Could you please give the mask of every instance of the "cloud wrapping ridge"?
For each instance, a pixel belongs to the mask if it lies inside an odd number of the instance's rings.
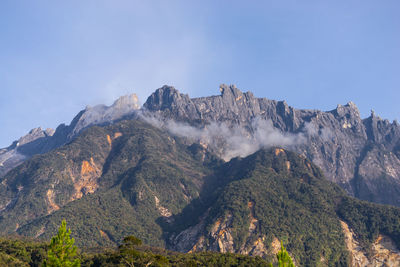
[[[140,117],[148,123],[158,128],[164,129],[176,136],[186,138],[193,142],[197,142],[211,149],[215,152],[223,159],[227,161],[235,157],[245,157],[261,149],[276,146],[287,148],[305,143],[306,139],[304,133],[293,134],[289,133],[284,133],[274,127],[272,122],[258,117],[252,120],[250,128],[244,127],[238,125],[230,126],[226,123],[222,122],[212,122],[202,127],[197,127],[189,125],[188,123],[178,122],[171,119],[162,119],[158,116],[154,114],[141,114]]]

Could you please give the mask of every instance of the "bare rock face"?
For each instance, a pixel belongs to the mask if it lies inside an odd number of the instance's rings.
[[[248,206],[250,210],[249,222],[249,231],[245,242],[240,246],[235,243],[233,238],[234,232],[234,228],[232,225],[232,215],[228,213],[225,217],[217,218],[213,223],[209,231],[206,230],[204,219],[208,216],[208,212],[205,213],[198,224],[183,231],[178,235],[170,240],[173,248],[179,251],[187,253],[206,251],[208,250],[221,252],[222,253],[237,253],[254,256],[267,257],[267,256],[274,257],[281,248],[281,242],[275,237],[270,244],[266,245],[266,237],[260,234],[257,229],[258,221],[254,216],[253,207],[254,203],[249,201]]]
[[[395,121],[391,123],[378,117],[373,112],[369,118],[362,119],[356,105],[351,102],[345,105],[338,105],[336,109],[326,112],[315,110],[305,110],[295,109],[283,101],[276,101],[263,98],[255,98],[251,92],[244,93],[234,86],[220,85],[221,94],[216,96],[194,98],[181,94],[173,87],[165,86],[155,91],[147,100],[143,106],[145,110],[157,114],[163,118],[187,123],[197,127],[203,127],[215,122],[227,124],[231,127],[240,127],[248,132],[249,137],[255,134],[252,128],[252,122],[258,118],[271,121],[274,127],[283,133],[301,134],[306,140],[289,148],[309,158],[322,169],[328,179],[338,184],[352,195],[365,200],[386,204],[400,206],[400,125]]]
[[[36,154],[43,154],[61,146],[70,141],[85,129],[91,126],[108,124],[122,119],[135,113],[140,107],[138,97],[134,94],[119,97],[111,106],[99,105],[92,107],[87,107],[83,110],[74,118],[69,126],[62,124],[58,126],[56,130],[50,129],[43,130],[39,128],[32,129],[29,133],[13,143],[11,146],[0,150],[0,179],[9,171],[19,165],[27,159]]]
[[[69,133],[68,137],[71,139],[84,129],[92,125],[100,125],[106,123],[111,123],[131,114],[136,110],[140,108],[138,97],[134,94],[130,95],[123,96],[118,99],[110,106],[101,105],[97,105],[93,107],[88,106],[82,113],[78,118],[78,115],[70,125],[74,124],[73,130]]]
[[[16,141],[10,146],[6,148],[0,150],[0,177],[1,177],[10,170],[24,161],[32,155],[38,153],[37,151],[40,151],[46,140],[55,134],[53,129],[49,129],[43,130],[39,127],[31,130],[28,134],[22,137],[17,141]]]
[[[198,252],[207,250],[216,251],[223,253],[237,253],[246,254],[254,256],[259,256],[263,257],[267,255],[274,255],[274,244],[271,244],[271,248],[266,248],[264,244],[265,242],[265,237],[259,236],[258,232],[255,229],[255,225],[258,221],[254,217],[250,216],[249,220],[250,220],[249,234],[245,243],[239,248],[234,241],[233,234],[234,230],[232,224],[232,215],[228,214],[224,217],[216,219],[209,232],[205,231],[204,219],[207,215],[206,213],[198,224],[187,229],[171,240],[173,245],[176,250],[184,252]],[[280,250],[280,243],[278,240],[278,246]]]
[[[341,221],[342,228],[345,235],[346,246],[350,254],[352,266],[359,267],[369,266],[373,267],[396,266],[400,266],[400,253],[392,240],[388,237],[383,235],[379,235],[375,242],[372,245],[369,253],[364,249],[360,245],[357,241],[353,232],[345,222]]]

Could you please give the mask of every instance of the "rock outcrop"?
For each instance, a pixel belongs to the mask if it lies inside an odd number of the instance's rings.
[[[1,177],[10,170],[17,166],[31,156],[35,154],[43,153],[44,151],[42,149],[46,144],[49,138],[51,138],[54,134],[54,129],[49,129],[43,130],[39,127],[31,130],[28,134],[22,137],[17,141],[13,142],[13,144],[6,148],[0,150],[0,177]]]
[[[357,267],[371,266],[372,267],[396,266],[400,266],[400,253],[396,246],[391,238],[384,235],[379,235],[375,242],[371,245],[370,251],[365,250],[359,243],[356,239],[354,233],[345,222],[341,221],[341,223],[345,237],[346,246],[350,254],[352,266]]]

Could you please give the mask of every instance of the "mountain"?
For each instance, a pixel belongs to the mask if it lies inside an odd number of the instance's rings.
[[[173,87],[165,86],[155,91],[147,100],[142,107],[150,113],[155,114],[163,121],[172,120],[188,124],[199,129],[208,129],[216,123],[225,126],[218,128],[216,135],[221,136],[226,128],[231,129],[240,129],[248,139],[253,139],[252,143],[248,143],[251,149],[246,149],[240,145],[233,149],[226,151],[221,144],[213,144],[215,137],[209,144],[217,154],[228,160],[233,156],[246,156],[262,147],[267,147],[271,145],[282,145],[308,158],[321,168],[327,178],[342,187],[351,195],[361,199],[379,203],[400,206],[400,126],[396,120],[392,123],[377,116],[372,112],[370,117],[362,119],[358,110],[354,103],[350,102],[346,105],[338,105],[336,109],[325,112],[317,110],[302,110],[291,107],[284,101],[276,101],[263,98],[257,98],[250,92],[244,93],[234,86],[220,85],[221,94],[216,96],[193,98],[180,93]],[[226,136],[224,145],[231,143],[235,132],[230,131]],[[262,121],[269,122],[272,126],[262,127],[256,123]],[[264,137],[269,135],[271,140],[259,140]],[[241,138],[240,143],[247,141]],[[193,133],[187,133],[188,138]]]
[[[261,148],[275,145],[285,147],[307,157],[323,170],[326,177],[340,186],[353,196],[373,202],[400,206],[400,126],[396,120],[392,123],[377,116],[372,112],[370,117],[362,119],[356,106],[351,102],[345,105],[338,105],[336,109],[325,112],[317,110],[302,110],[291,107],[284,101],[276,101],[263,98],[257,98],[250,92],[244,93],[234,86],[220,85],[220,95],[197,98],[191,98],[170,86],[165,86],[155,91],[140,108],[136,95],[122,97],[109,107],[102,105],[86,108],[74,118],[69,126],[61,125],[55,131],[35,129],[8,147],[0,150],[0,178],[33,155],[46,153],[71,141],[84,129],[93,125],[103,125],[112,123],[125,118],[135,116],[138,112],[143,114],[147,121],[158,127],[166,122],[171,122],[166,129],[175,135],[193,139],[195,137],[202,143],[207,145],[209,150],[226,160],[239,156],[247,156]],[[190,132],[186,126],[192,127]],[[241,143],[247,143],[245,148]]]
[[[283,239],[296,264],[303,266],[367,266],[400,265],[400,208],[370,203],[363,200],[399,206],[399,124],[381,119],[372,113],[369,118],[361,119],[356,106],[351,102],[332,111],[300,110],[289,107],[286,103],[255,97],[249,92],[243,93],[234,86],[221,85],[221,95],[201,98],[191,98],[168,86],[156,90],[139,110],[136,96],[122,97],[109,107],[101,105],[81,111],[68,126],[61,125],[55,130],[34,129],[27,135],[0,152],[0,235],[20,235],[48,240],[56,231],[62,219],[66,218],[78,245],[86,247],[115,246],[127,235],[137,235],[145,244],[183,252],[218,251],[260,256],[271,262]]]
[[[111,123],[122,119],[130,115],[140,108],[139,102],[136,94],[121,97],[114,102],[111,106],[99,105],[92,107],[89,106],[77,114],[69,126],[62,124],[58,126],[56,130],[50,129],[43,130],[39,128],[32,129],[28,134],[22,137],[7,148],[0,149],[0,177],[4,176],[6,173],[34,155],[48,152],[69,142],[84,129],[93,125],[102,125]]]
[[[48,240],[56,231],[62,219],[66,218],[79,246],[113,246],[121,241],[123,237],[132,234],[142,239],[145,244],[162,247],[183,252],[194,251],[208,251],[231,252],[261,256],[271,261],[279,246],[279,240],[283,240],[297,264],[307,266],[343,266],[359,261],[377,265],[381,261],[400,264],[400,256],[397,249],[400,245],[400,208],[367,203],[350,197],[341,188],[325,179],[320,169],[305,157],[278,147],[260,150],[246,157],[232,159],[226,162],[208,150],[205,144],[191,143],[185,138],[177,137],[162,129],[152,126],[139,113],[135,117],[104,126],[93,126],[84,130],[69,143],[47,153],[34,156],[9,172],[0,181],[0,227],[2,235],[14,233]]]

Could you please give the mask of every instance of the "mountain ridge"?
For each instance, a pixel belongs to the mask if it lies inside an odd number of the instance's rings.
[[[204,127],[213,122],[225,123],[230,127],[239,126],[246,130],[248,135],[252,136],[251,119],[258,117],[271,121],[274,127],[284,133],[305,133],[306,143],[290,147],[295,151],[309,158],[323,169],[328,179],[337,183],[351,195],[370,201],[400,206],[400,159],[400,126],[395,120],[392,124],[387,120],[383,120],[372,112],[370,117],[361,119],[357,106],[351,102],[345,105],[338,105],[336,109],[325,112],[317,110],[306,110],[296,109],[287,105],[286,101],[276,101],[263,98],[255,98],[251,92],[243,93],[234,86],[221,85],[221,95],[208,97],[194,98],[181,94],[173,87],[165,86],[157,90],[148,99],[143,106],[148,111],[156,114],[164,119],[172,119],[184,122],[197,127]],[[387,190],[393,193],[386,194]]]

